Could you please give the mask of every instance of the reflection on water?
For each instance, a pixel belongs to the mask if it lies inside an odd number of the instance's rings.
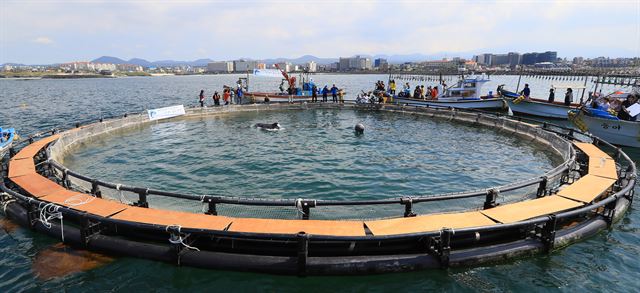
[[[37,277],[42,280],[48,280],[54,278],[61,278],[76,273],[89,271],[99,267],[103,266],[112,262],[114,258],[101,254],[84,250],[76,249],[70,247],[62,243],[58,243],[38,252],[32,264],[32,270]]]

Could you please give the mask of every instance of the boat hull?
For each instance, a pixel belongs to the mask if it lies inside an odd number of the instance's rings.
[[[243,103],[252,103],[250,102],[259,103],[265,102],[265,98],[269,97],[269,101],[274,102],[300,101],[310,101],[312,96],[302,95],[289,95],[277,93],[255,92],[249,92],[244,94]],[[319,96],[319,100],[323,97]]]
[[[571,122],[583,131],[587,131],[603,140],[613,144],[632,147],[640,148],[640,122],[620,120],[615,120],[589,116],[580,111],[581,112],[571,119]]]
[[[399,104],[408,104],[424,106],[435,107],[451,108],[470,109],[504,109],[505,107],[504,101],[498,98],[494,98],[477,100],[460,100],[456,101],[436,100],[425,100],[401,97],[397,97],[393,100]]]
[[[523,100],[518,103],[515,103],[513,98],[509,98],[505,97],[504,99],[509,107],[513,113],[523,114],[541,117],[557,119],[568,119],[568,111],[575,108],[574,107],[535,101],[529,101]]]

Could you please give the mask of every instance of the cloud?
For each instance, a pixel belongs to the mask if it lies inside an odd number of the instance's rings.
[[[1,0],[5,13],[0,16],[0,61],[30,63],[60,62],[111,54],[125,59],[137,57],[153,60],[164,59],[192,59],[207,58],[222,60],[244,57],[255,58],[296,57],[307,54],[323,57],[351,56],[357,54],[446,54],[451,57],[457,54],[517,52],[556,50],[560,56],[616,56],[620,51],[623,56],[640,56],[640,0],[594,0],[498,0],[466,1],[462,0],[404,1],[271,0],[205,1],[196,0],[176,1],[47,1],[35,0],[13,1]],[[40,50],[42,45],[50,45],[46,53]]]
[[[47,37],[38,37],[33,40],[34,43],[46,45],[52,44],[54,42],[51,38]]]

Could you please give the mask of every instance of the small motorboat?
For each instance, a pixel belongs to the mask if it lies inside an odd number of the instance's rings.
[[[481,97],[481,91],[483,84],[489,81],[489,79],[482,78],[467,78],[461,77],[456,84],[446,89],[442,95],[438,95],[435,99],[423,99],[411,97],[405,92],[393,97],[394,101],[399,104],[405,104],[423,106],[451,108],[474,109],[506,109],[505,103],[500,97],[489,96]]]
[[[16,135],[15,130],[12,128],[6,129],[0,128],[0,159],[4,158],[5,154],[6,154],[12,145],[12,144],[15,139]]]

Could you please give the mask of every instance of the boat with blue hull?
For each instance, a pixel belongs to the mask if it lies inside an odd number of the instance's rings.
[[[0,128],[0,159],[2,159],[8,151],[10,147],[11,147],[16,135],[15,130],[12,128],[6,129]]]
[[[393,97],[396,103],[422,106],[467,109],[505,109],[506,107],[503,100],[492,96],[482,97],[481,92],[482,86],[490,79],[480,78],[465,78],[463,77],[454,85],[446,89],[443,95],[438,96],[434,99],[423,99],[410,97],[407,94],[399,95]]]

